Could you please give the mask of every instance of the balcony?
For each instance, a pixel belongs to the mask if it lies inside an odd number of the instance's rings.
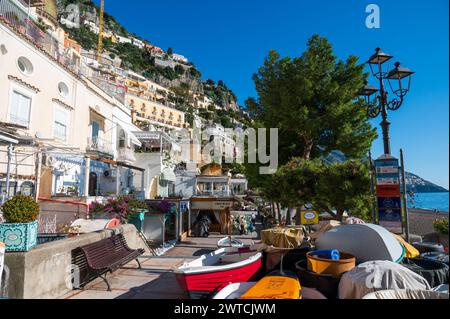
[[[28,16],[28,1],[24,1],[0,0],[0,22],[12,27],[15,31],[24,35],[27,39],[35,44],[39,48],[44,51],[53,58],[79,76],[87,75],[87,66],[80,63],[71,53],[66,51],[63,43],[60,43],[49,34],[36,25],[37,17],[33,15]],[[39,4],[39,1],[30,1],[31,6],[35,6]]]
[[[87,152],[103,154],[103,155],[107,155],[112,157],[114,154],[114,152],[112,148],[112,143],[109,141],[96,137],[94,138],[88,138]]]
[[[201,197],[213,197],[224,198],[232,196],[229,190],[206,190],[200,191],[202,190],[197,190],[196,192],[196,196]]]
[[[123,162],[131,164],[136,162],[136,158],[133,150],[129,148],[119,148],[118,152],[118,156],[117,161],[119,162]]]

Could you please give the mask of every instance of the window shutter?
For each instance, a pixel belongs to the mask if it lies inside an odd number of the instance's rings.
[[[66,126],[67,126],[67,113],[62,110],[58,108],[56,108],[55,111],[55,121]]]
[[[12,98],[12,102],[10,114],[11,120],[13,123],[24,126],[28,126],[30,119],[29,120],[30,115],[31,99],[23,94],[13,91]]]

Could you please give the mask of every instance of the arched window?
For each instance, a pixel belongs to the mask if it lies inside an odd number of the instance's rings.
[[[121,148],[125,148],[126,146],[126,135],[125,131],[121,128],[120,127],[118,132],[117,139],[117,144],[119,149]]]

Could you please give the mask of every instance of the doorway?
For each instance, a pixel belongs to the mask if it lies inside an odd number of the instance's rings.
[[[89,176],[89,196],[97,196],[98,176],[95,172],[91,172]]]

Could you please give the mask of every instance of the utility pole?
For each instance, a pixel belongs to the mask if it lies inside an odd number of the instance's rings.
[[[372,219],[372,223],[375,224],[376,224],[376,217],[375,198],[376,198],[374,186],[375,181],[374,178],[374,169],[372,157],[372,153],[370,151],[369,154],[369,166],[370,178],[371,198],[371,203]]]
[[[405,216],[405,226],[406,240],[408,243],[410,239],[409,226],[409,218],[407,202],[407,193],[406,178],[405,171],[404,156],[403,149],[401,149],[400,152],[401,161],[402,181],[403,204],[404,208]]]
[[[12,157],[12,147],[13,149],[12,143],[9,143],[7,149],[7,163],[6,182],[6,192],[7,200],[10,196],[10,179],[11,173],[10,169]]]

